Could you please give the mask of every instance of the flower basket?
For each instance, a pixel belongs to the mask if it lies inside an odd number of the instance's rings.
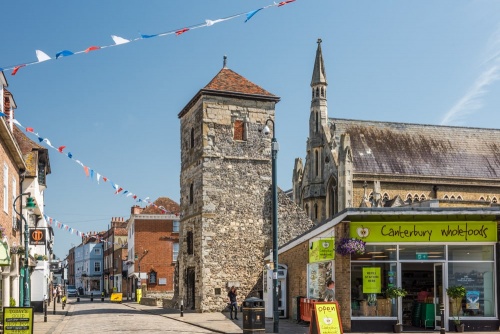
[[[336,243],[336,247],[335,250],[338,254],[346,256],[346,255],[355,254],[361,255],[365,253],[365,249],[366,243],[363,241],[359,239],[355,238],[342,238],[341,240]]]

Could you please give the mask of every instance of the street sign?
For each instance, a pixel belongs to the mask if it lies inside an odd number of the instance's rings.
[[[46,230],[44,229],[38,229],[32,228],[30,229],[29,230],[29,244],[32,245],[45,245],[46,239]]]

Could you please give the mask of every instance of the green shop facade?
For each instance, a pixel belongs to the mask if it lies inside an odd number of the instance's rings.
[[[360,208],[344,210],[330,221],[319,225],[295,240],[280,248],[279,262],[288,266],[289,278],[288,286],[295,291],[288,291],[288,296],[301,295],[307,303],[321,298],[325,289],[324,283],[331,277],[335,280],[336,297],[341,307],[341,318],[345,331],[356,332],[392,332],[395,323],[402,324],[405,332],[430,331],[444,329],[454,331],[456,323],[464,323],[466,331],[497,331],[499,327],[497,278],[498,274],[498,225],[500,210],[492,208]],[[465,296],[455,303],[447,294],[447,289],[458,286],[465,287]],[[397,287],[404,289],[406,294],[391,297],[387,292]],[[344,252],[335,252],[333,244],[345,243]],[[361,241],[366,244],[364,252],[355,252]]]

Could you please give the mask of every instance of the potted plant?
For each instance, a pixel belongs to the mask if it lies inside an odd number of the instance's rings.
[[[462,300],[466,295],[466,290],[464,286],[460,285],[455,285],[457,286],[452,286],[448,287],[446,291],[448,296],[450,299],[450,307],[452,315],[454,318],[453,320],[455,324],[455,328],[457,332],[464,332],[464,324],[460,320],[460,313],[462,309]]]
[[[385,292],[386,297],[390,300],[395,299],[400,297],[404,297],[407,295],[407,291],[404,289],[399,287],[391,286],[386,289]],[[401,333],[403,329],[403,324],[398,321],[394,326],[394,332],[397,333]]]

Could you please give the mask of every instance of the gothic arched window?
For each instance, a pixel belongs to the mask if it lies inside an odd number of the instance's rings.
[[[191,128],[190,137],[190,148],[194,148],[195,139],[194,138],[194,128]]]
[[[321,97],[322,97],[326,96],[324,94],[324,89],[325,88],[321,87]]]

